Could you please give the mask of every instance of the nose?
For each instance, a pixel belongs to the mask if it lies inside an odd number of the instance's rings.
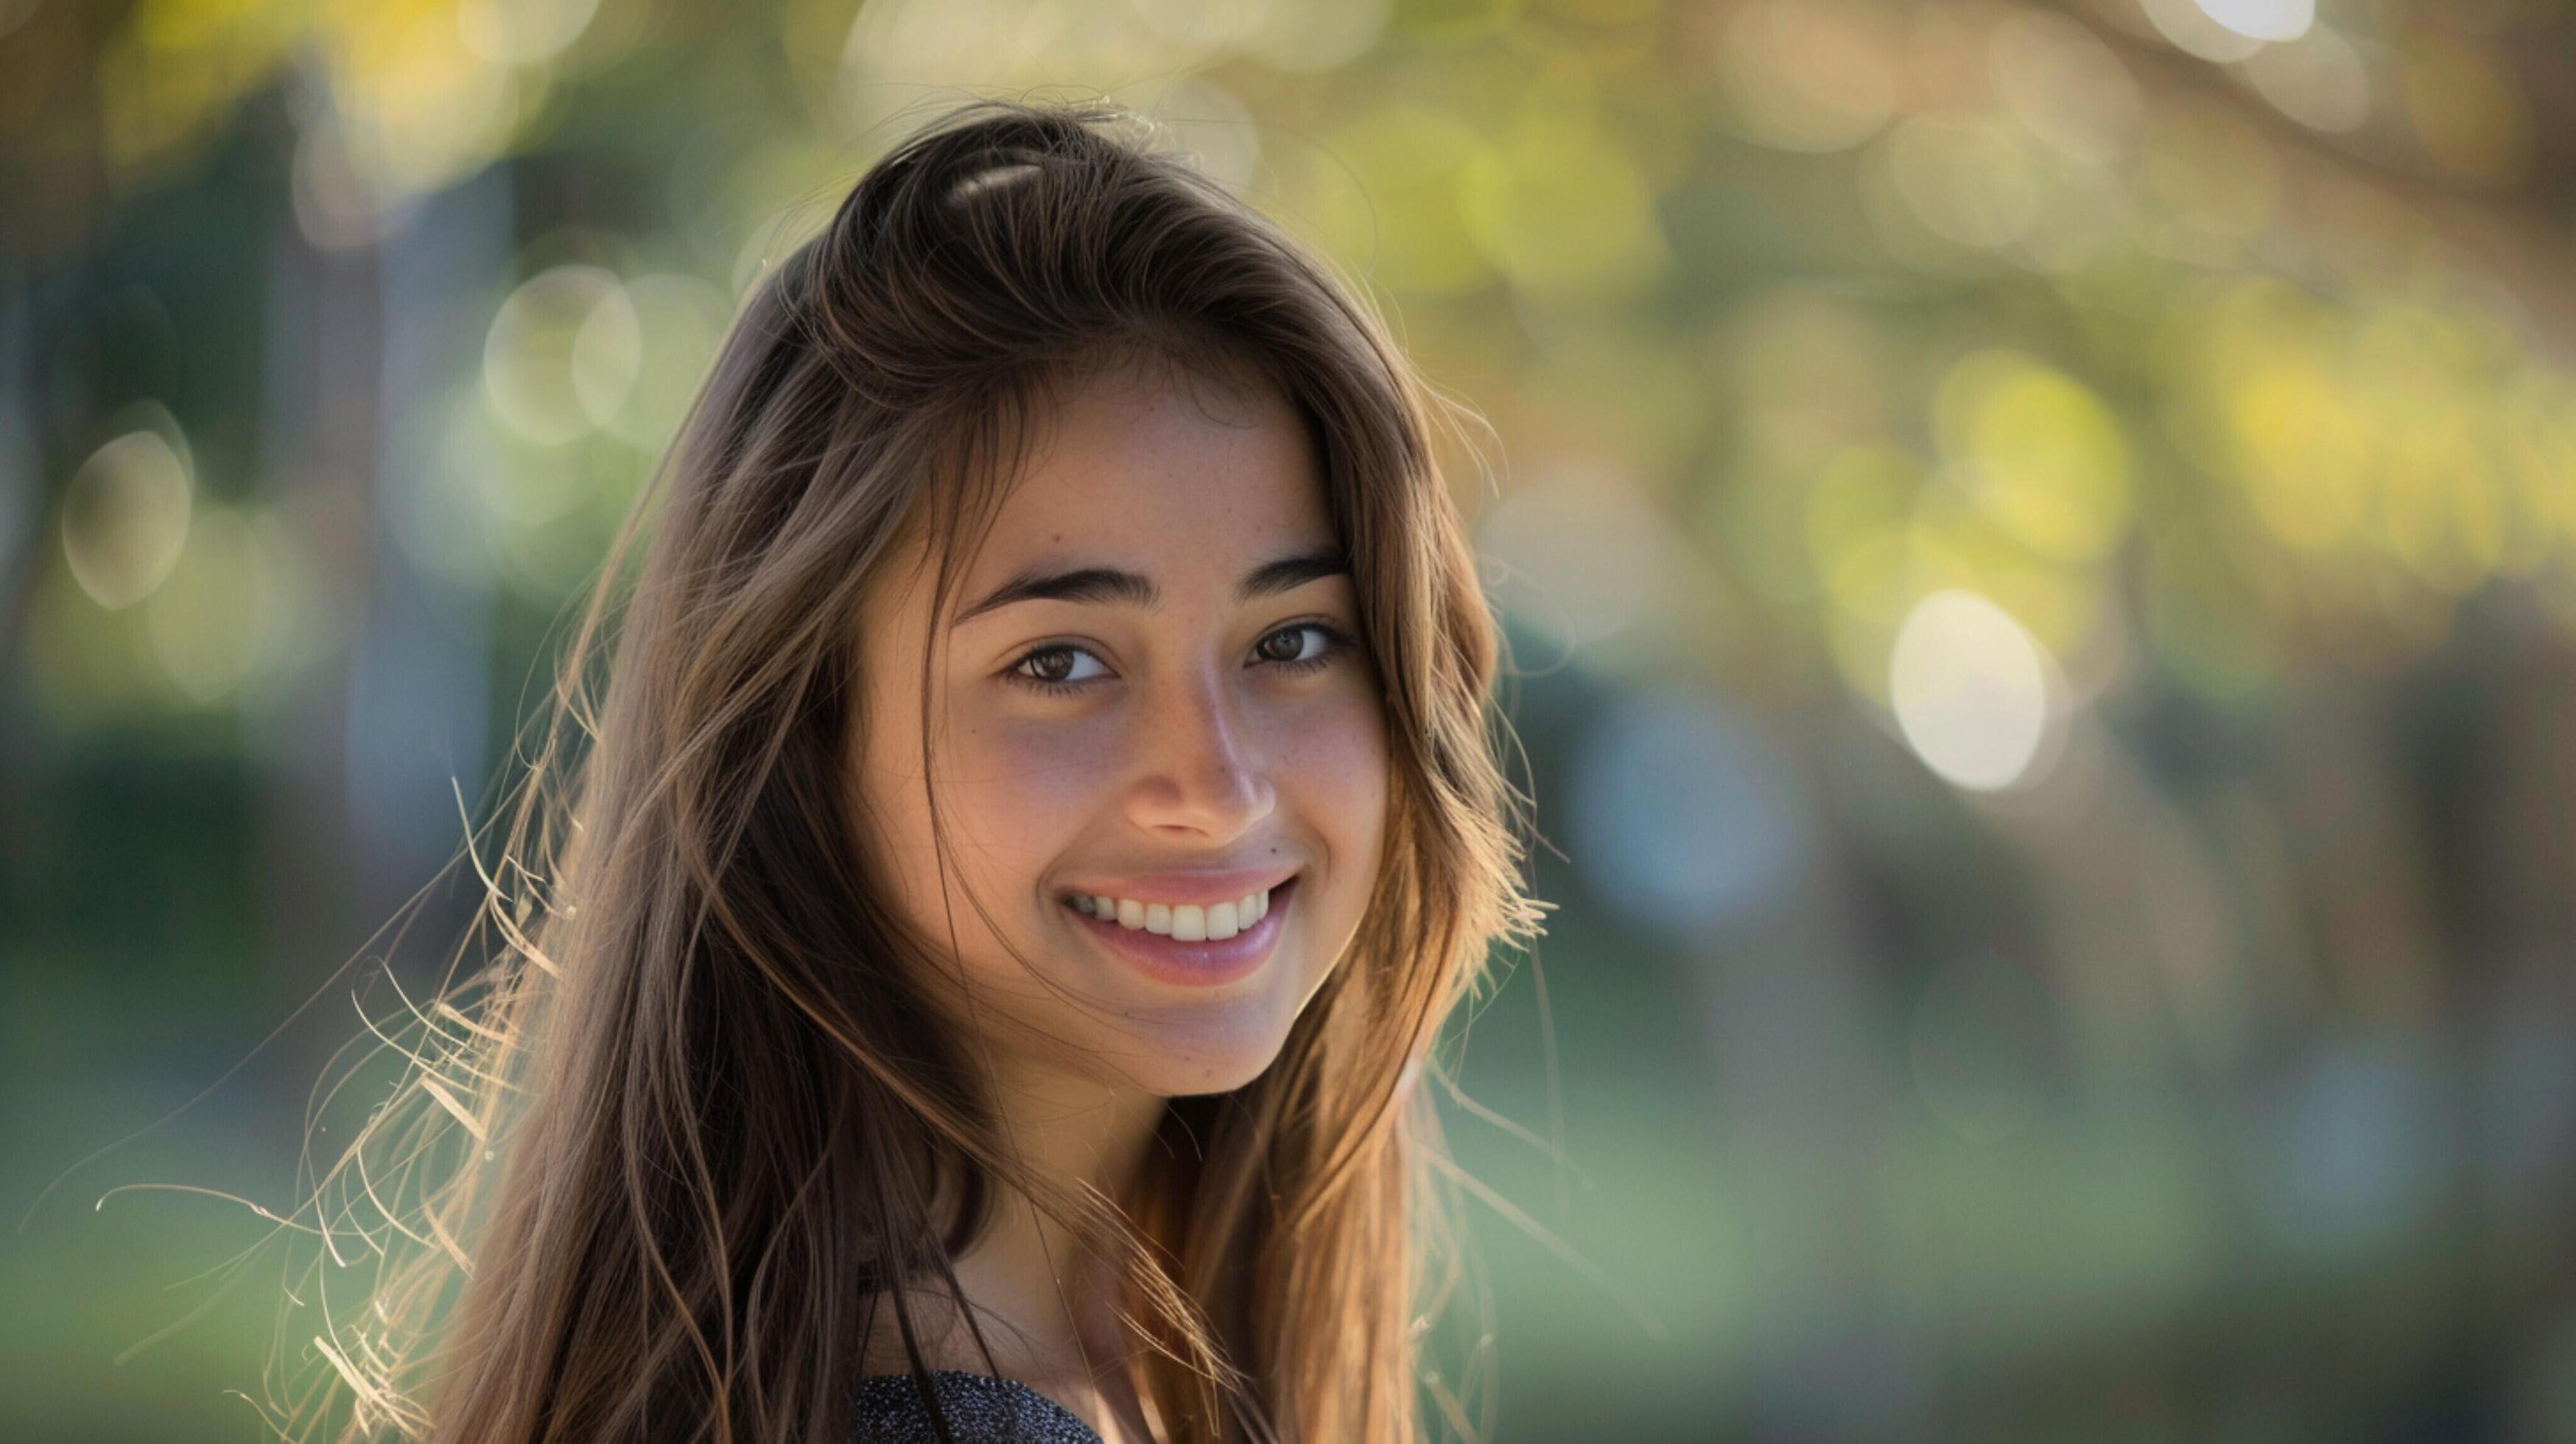
[[[1218,669],[1192,669],[1171,675],[1137,716],[1133,742],[1140,764],[1128,794],[1128,815],[1144,830],[1176,839],[1224,843],[1240,836],[1269,816],[1277,797],[1257,748],[1249,746],[1228,681]]]

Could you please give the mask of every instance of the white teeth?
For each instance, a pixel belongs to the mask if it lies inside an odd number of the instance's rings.
[[[1229,902],[1209,906],[1150,903],[1098,894],[1072,895],[1067,901],[1077,912],[1134,930],[1142,930],[1184,941],[1229,939],[1259,923],[1271,909],[1271,889],[1261,889]]]

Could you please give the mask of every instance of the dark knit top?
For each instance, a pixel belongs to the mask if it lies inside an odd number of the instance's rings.
[[[944,1417],[957,1444],[1103,1444],[1099,1435],[1068,1409],[1021,1383],[985,1375],[941,1369],[933,1374]],[[854,1444],[937,1444],[939,1437],[918,1385],[909,1374],[870,1375],[861,1380],[856,1393]]]

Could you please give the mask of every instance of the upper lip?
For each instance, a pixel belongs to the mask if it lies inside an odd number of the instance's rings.
[[[1238,901],[1247,895],[1279,886],[1301,871],[1294,866],[1272,866],[1223,870],[1191,870],[1090,877],[1063,887],[1063,896],[1100,895],[1140,902],[1206,906]]]

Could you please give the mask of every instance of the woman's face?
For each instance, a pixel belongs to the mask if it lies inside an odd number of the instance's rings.
[[[1362,646],[1356,595],[1326,511],[1317,460],[1296,412],[1267,385],[1248,394],[1166,368],[1117,367],[1069,385],[948,609],[933,622],[927,548],[896,557],[863,610],[865,702],[853,749],[855,783],[899,912],[955,962],[971,995],[964,1020],[1013,1072],[1040,1070],[1167,1097],[1231,1090],[1262,1072],[1354,933],[1378,871],[1387,802],[1387,751],[1378,681]],[[944,887],[922,775],[924,701],[934,730],[933,783],[951,849]],[[924,633],[932,638],[929,697],[920,670]]]

